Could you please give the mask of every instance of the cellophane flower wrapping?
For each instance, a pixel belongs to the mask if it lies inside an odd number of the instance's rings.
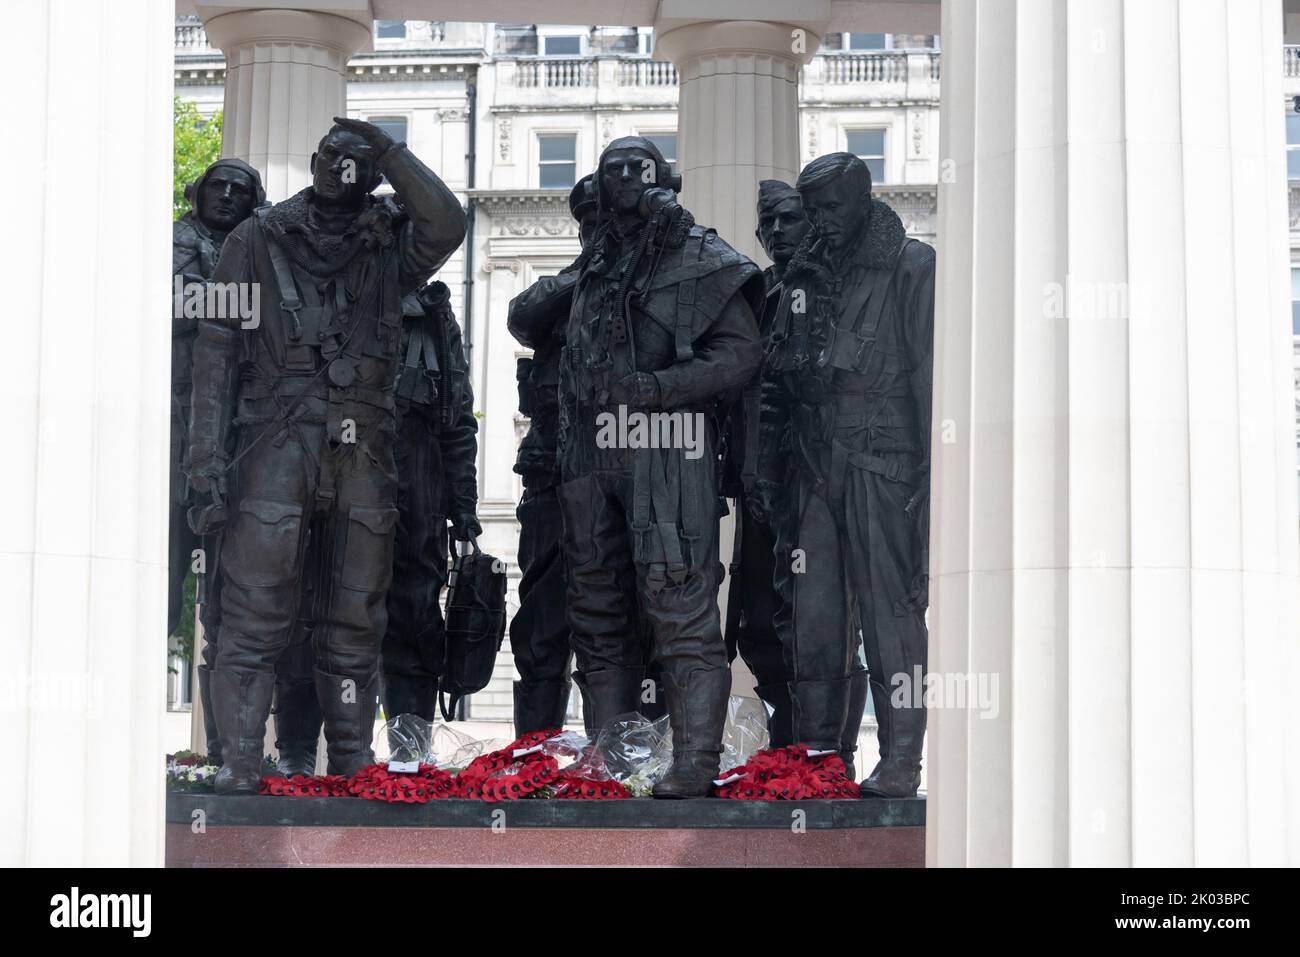
[[[476,740],[445,723],[437,722],[431,727],[430,742],[430,755],[432,763],[449,771],[453,771],[465,768],[476,758],[500,746],[493,742]]]
[[[434,756],[432,744],[434,725],[420,716],[408,713],[397,715],[388,720],[376,737],[374,747],[377,762],[386,764],[394,762],[410,763],[438,764]]]
[[[726,769],[743,765],[757,752],[767,747],[769,739],[767,728],[767,712],[764,704],[760,699],[731,695],[728,702],[727,716],[722,739],[723,750],[720,767]]]
[[[601,729],[593,746],[569,768],[570,775],[592,781],[618,781],[634,796],[648,796],[650,789],[667,771],[671,763],[671,740],[667,715],[653,722],[635,713],[615,717]]]

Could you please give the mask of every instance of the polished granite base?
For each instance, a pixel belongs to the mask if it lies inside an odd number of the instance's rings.
[[[167,801],[166,864],[173,866],[924,866],[924,799],[815,800],[799,802],[770,802],[711,799],[660,801],[645,799],[594,802],[538,799],[497,803],[452,799],[409,805],[344,798],[241,797],[169,793]]]

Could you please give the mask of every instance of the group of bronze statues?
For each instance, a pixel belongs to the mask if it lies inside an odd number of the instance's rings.
[[[617,138],[569,196],[583,251],[569,267],[532,285],[509,304],[508,330],[533,354],[518,365],[520,409],[531,423],[514,467],[521,476],[519,608],[511,623],[517,733],[562,726],[574,672],[590,734],[627,712],[670,716],[674,763],[653,790],[657,798],[706,796],[718,774],[733,659],[738,651],[756,676],[773,747],[796,743],[841,756],[850,770],[869,692],[879,724],[881,760],[861,787],[865,796],[912,796],[918,788],[925,716],[920,693],[898,688],[924,672],[934,250],[906,236],[897,214],[872,196],[869,169],[853,154],[835,153],[810,162],[793,185],[764,180],[758,194],[758,238],[774,264],[764,272],[679,205],[680,178],[648,139]],[[198,674],[218,792],[255,793],[262,773],[264,724],[273,711],[281,773],[311,774],[323,725],[331,774],[351,774],[370,763],[375,709],[433,720],[444,644],[439,595],[446,582],[450,542],[477,538],[477,431],[466,362],[446,286],[429,279],[464,239],[466,215],[448,188],[403,145],[364,121],[337,119],[312,158],[313,186],[268,207],[257,171],[238,160],[219,160],[189,190],[193,209],[175,225],[173,272],[208,286],[256,285],[262,306],[254,322],[236,312],[174,321],[171,623],[176,628],[182,583],[194,553],[207,557],[199,611],[207,640]],[[719,520],[737,502],[727,622],[721,621]],[[640,416],[664,425],[664,441],[608,441],[607,424]],[[692,443],[680,442],[682,423],[700,423]],[[395,193],[371,195],[384,176]]]

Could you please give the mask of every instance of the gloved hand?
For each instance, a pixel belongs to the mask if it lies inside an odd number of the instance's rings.
[[[653,187],[642,192],[638,207],[638,211],[643,218],[648,218],[665,207],[677,205],[677,196],[672,190],[659,187]]]
[[[189,481],[190,486],[201,495],[210,496],[216,504],[223,505],[228,493],[226,477],[228,465],[222,458],[216,457],[191,470]]]
[[[469,541],[482,535],[482,528],[475,514],[470,513],[453,516],[450,520],[453,538],[457,541]]]
[[[344,117],[333,117],[334,123],[362,139],[371,147],[377,160],[396,144],[392,138],[383,130],[375,125],[363,120]]]
[[[662,402],[660,386],[656,377],[651,373],[641,372],[627,376],[611,384],[609,391],[611,401],[633,407],[647,409],[658,409]]]
[[[746,496],[746,506],[749,513],[755,520],[765,524],[770,523],[780,504],[782,489],[778,483],[760,478]]]
[[[227,465],[222,458],[214,458],[190,472],[189,483],[197,494],[195,503],[186,512],[187,522],[195,534],[210,535],[222,529],[227,521],[226,501],[228,492],[226,479]]]

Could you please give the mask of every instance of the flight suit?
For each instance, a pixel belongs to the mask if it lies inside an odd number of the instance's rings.
[[[453,251],[464,231],[464,210],[437,177],[400,143],[382,154],[376,165],[395,187],[397,200],[369,198],[364,210],[342,222],[313,207],[311,187],[242,223],[228,238],[214,276],[215,281],[257,284],[263,304],[256,327],[212,317],[201,320],[195,348],[191,470],[207,478],[230,475],[221,553],[221,629],[212,691],[227,764],[239,790],[254,786],[277,659],[287,645],[299,608],[309,538],[323,572],[313,606],[315,682],[323,716],[331,773],[352,773],[370,763],[381,638],[385,632],[397,521],[396,384],[402,333],[402,297],[419,288]],[[226,435],[234,434],[234,457],[226,460]]]
[[[862,243],[816,274],[787,274],[764,373],[778,384],[764,413],[783,437],[774,454],[765,449],[763,472],[786,493],[777,509],[776,584],[782,600],[776,623],[790,669],[794,739],[817,749],[840,749],[857,669],[860,630],[879,729],[882,760],[868,782],[885,773],[902,787],[918,780],[926,717],[920,694],[892,695],[899,675],[909,681],[926,666],[927,543],[933,316],[934,249],[907,237],[895,212],[873,199]],[[790,308],[799,289],[807,308]]]
[[[569,615],[579,680],[596,728],[617,714],[636,710],[645,670],[636,610],[653,634],[653,656],[661,665],[674,741],[674,772],[716,766],[731,677],[716,603],[723,570],[718,558],[718,425],[723,413],[719,400],[733,397],[757,369],[761,354],[754,314],[761,302],[761,277],[756,266],[683,212],[672,226],[610,220],[600,228],[575,282],[561,365],[560,486]],[[635,448],[631,430],[610,445],[608,424],[629,411],[681,413],[700,425],[698,457],[683,447]]]
[[[185,578],[194,561],[195,549],[203,552],[201,587],[196,595],[199,615],[205,633],[201,658],[196,670],[200,705],[203,711],[209,763],[222,764],[220,740],[211,708],[210,679],[215,659],[220,616],[219,605],[219,578],[215,569],[220,540],[196,534],[189,525],[188,510],[192,503],[188,483],[189,459],[189,427],[192,387],[192,355],[199,319],[185,316],[183,307],[174,309],[172,325],[171,380],[172,386],[169,483],[168,635],[175,634],[180,624]],[[265,203],[259,172],[239,159],[229,158],[216,161],[185,190],[192,208],[173,223],[172,274],[181,276],[183,283],[204,283],[212,278],[226,233],[211,230],[199,219],[198,210],[204,182],[210,170],[220,167],[236,168],[252,181],[255,207]]]
[[[558,494],[559,369],[564,327],[579,272],[571,268],[539,280],[509,303],[507,327],[518,342],[534,350],[531,357],[520,359],[517,373],[520,413],[529,418],[529,429],[519,447],[514,471],[521,475],[524,491],[516,513],[521,528],[517,557],[522,575],[518,590],[519,606],[510,624],[510,644],[520,679],[514,686],[514,719],[516,735],[563,727],[569,695],[570,632],[565,609],[566,576],[561,548],[562,519]]]
[[[398,518],[392,583],[387,598],[388,627],[383,640],[384,710],[388,718],[408,712],[433,721],[445,645],[444,621],[439,599],[449,573],[449,518],[477,534],[477,425],[460,327],[451,308],[447,285],[434,281],[417,296],[407,297],[400,378],[396,390],[399,426],[396,460],[398,480]]]

